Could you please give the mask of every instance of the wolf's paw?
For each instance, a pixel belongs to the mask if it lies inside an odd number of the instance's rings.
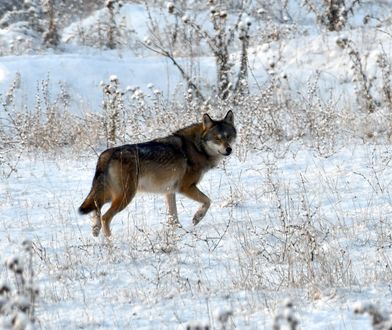
[[[198,218],[194,217],[192,221],[193,225],[197,226],[196,225],[201,221],[201,218]]]
[[[207,211],[202,210],[198,210],[200,211],[197,211],[193,218],[192,223],[193,221],[193,225],[197,225],[202,219],[205,216],[206,212]]]
[[[94,237],[97,237],[99,235],[101,227],[96,225],[95,224],[92,228],[92,233]]]
[[[179,227],[181,226],[177,217],[175,217],[169,216],[168,219],[168,224],[173,227]]]
[[[111,236],[111,232],[110,228],[103,226],[103,233],[106,238],[110,237]]]
[[[198,209],[193,218],[193,224],[196,225],[203,219],[207,212],[209,208],[210,204],[209,200],[208,203],[205,203]]]

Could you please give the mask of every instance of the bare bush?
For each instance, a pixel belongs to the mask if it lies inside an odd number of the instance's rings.
[[[103,104],[104,122],[105,132],[107,143],[107,147],[112,147],[116,145],[117,139],[120,135],[123,136],[124,132],[125,126],[123,122],[121,124],[121,119],[125,118],[124,110],[123,93],[119,86],[119,82],[117,77],[113,75],[110,78],[110,82],[106,84],[102,82],[101,85],[103,88]],[[121,140],[124,142],[124,138]]]
[[[370,113],[374,112],[378,108],[380,104],[376,101],[372,93],[373,83],[374,78],[368,76],[360,52],[356,48],[353,42],[346,38],[339,38],[337,41],[337,45],[343,49],[346,49],[352,63],[352,67],[355,76],[354,81],[356,84],[356,92],[358,100],[359,105],[363,111]]]
[[[383,99],[385,103],[389,109],[392,109],[392,64],[390,59],[387,55],[384,49],[382,49],[382,50],[378,56],[377,61],[378,66],[381,70],[382,80],[382,85]]]

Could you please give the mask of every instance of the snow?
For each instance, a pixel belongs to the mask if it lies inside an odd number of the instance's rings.
[[[151,82],[166,96],[171,96],[180,82],[180,78],[175,67],[165,59],[153,57],[141,58],[126,56],[121,57],[110,53],[101,55],[61,54],[26,56],[5,56],[0,59],[0,84],[2,88],[1,93],[5,93],[11,85],[17,74],[20,73],[21,85],[18,91],[30,106],[34,106],[37,87],[42,80],[49,79],[51,85],[55,94],[59,92],[59,83],[66,84],[69,92],[77,102],[70,107],[76,114],[88,108],[94,112],[99,111],[102,98],[102,90],[99,86],[101,81],[109,81],[111,76],[117,76],[122,86],[137,86],[146,90]],[[211,67],[211,61],[206,59],[207,67]],[[84,93],[89,89],[88,98]]]
[[[334,328],[371,329],[368,318],[353,314],[357,301],[373,301],[385,308],[389,300],[388,280],[391,275],[382,268],[389,267],[390,249],[380,245],[379,235],[388,235],[388,219],[392,211],[389,195],[392,170],[386,166],[372,164],[373,157],[392,159],[392,149],[384,146],[350,146],[328,159],[320,158],[305,150],[296,151],[295,156],[289,154],[272,165],[266,165],[270,154],[260,153],[250,156],[244,163],[234,156],[223,166],[208,173],[200,187],[214,202],[206,218],[196,227],[192,228],[191,217],[197,205],[184,198],[179,198],[179,216],[184,227],[173,231],[165,224],[166,213],[163,198],[156,195],[138,195],[128,208],[113,220],[113,237],[109,245],[103,238],[93,239],[88,218],[77,215],[77,209],[89,189],[96,159],[75,159],[66,155],[60,159],[34,158],[20,160],[17,174],[7,179],[2,178],[0,194],[2,219],[0,250],[3,256],[16,254],[25,238],[34,241],[36,282],[41,286],[37,314],[41,323],[56,328],[68,327],[103,328],[175,328],[196,321],[219,322],[215,316],[218,311],[232,311],[231,321],[237,328],[250,329],[269,327],[279,306],[284,306],[287,296],[292,300],[301,327],[316,329]],[[309,200],[309,207],[316,212],[314,225],[325,232],[319,236],[328,235],[321,250],[326,256],[318,256],[321,267],[337,262],[348,262],[339,269],[327,279],[315,268],[319,281],[305,285],[305,291],[278,289],[284,266],[265,261],[275,253],[261,250],[264,239],[274,239],[267,232],[279,226],[275,200],[267,194],[270,188],[266,174],[267,168],[273,171],[272,179],[286,191],[290,191],[292,224],[301,224],[301,210],[297,210],[304,197]],[[375,171],[381,186],[372,186]],[[221,205],[228,199],[234,201],[233,206]],[[337,257],[341,253],[346,254],[347,259]],[[274,249],[281,249],[277,241]]]
[[[196,203],[179,196],[177,202],[181,227],[173,229],[167,225],[165,203],[161,195],[138,194],[130,205],[113,219],[111,240],[92,236],[90,218],[78,214],[77,209],[89,191],[97,158],[95,154],[63,150],[56,155],[34,152],[13,155],[6,162],[0,157],[0,222],[0,287],[12,280],[8,267],[18,260],[24,268],[28,267],[21,257],[31,247],[33,252],[34,284],[39,290],[35,313],[38,327],[54,329],[185,329],[208,324],[213,328],[259,329],[272,328],[275,321],[285,327],[289,318],[298,320],[300,329],[372,329],[371,317],[366,313],[371,306],[380,309],[387,322],[391,309],[391,216],[392,146],[388,143],[373,144],[354,139],[345,141],[329,157],[321,157],[317,151],[299,142],[279,146],[287,151],[278,156],[274,151],[256,151],[254,146],[237,144],[235,152],[218,167],[205,175],[199,187],[214,202],[199,226],[193,227],[191,219],[197,207]],[[36,88],[42,80],[49,79],[52,95],[59,93],[59,83],[65,85],[73,100],[72,112],[101,112],[102,86],[108,81],[118,80],[123,88],[141,93],[148,89],[169,98],[177,93],[182,80],[175,67],[165,59],[148,54],[136,54],[129,50],[96,50],[72,44],[58,51],[0,57],[0,95],[4,97],[18,74],[17,95],[19,104],[34,108]],[[356,110],[353,75],[349,58],[336,42],[340,37],[350,38],[367,57],[366,68],[370,75],[380,78],[377,57],[382,49],[390,57],[392,44],[390,35],[377,28],[367,29],[361,26],[366,9],[352,19],[352,29],[328,34],[311,25],[309,14],[302,18],[308,33],[255,46],[250,55],[252,72],[251,89],[255,93],[272,73],[282,78],[282,94],[305,95],[308,84],[318,74],[321,96]],[[127,4],[121,10],[142,41],[147,34],[144,6]],[[196,59],[202,79],[213,83],[215,78],[214,59],[206,55]],[[66,28],[62,39],[70,39],[80,24],[93,25],[103,12],[98,12],[85,20]],[[290,1],[290,17],[300,17],[304,11]],[[153,17],[162,18],[164,10],[153,9]],[[383,16],[384,1],[373,13]],[[235,122],[243,129],[244,119],[235,117]],[[28,323],[21,314],[18,322]],[[0,31],[1,38],[6,38],[6,31]],[[188,59],[182,57],[181,63],[188,64]],[[260,15],[268,9],[259,8]]]

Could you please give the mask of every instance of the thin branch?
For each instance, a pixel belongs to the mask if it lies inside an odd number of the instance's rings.
[[[205,103],[205,99],[200,90],[192,81],[192,80],[181,66],[174,57],[173,54],[159,46],[160,45],[156,45],[157,49],[143,42],[141,42],[142,45],[148,49],[162,56],[169,58],[176,67],[177,67],[181,74],[183,78],[187,83],[189,87],[190,88],[195,91],[196,95],[196,97],[200,99]]]

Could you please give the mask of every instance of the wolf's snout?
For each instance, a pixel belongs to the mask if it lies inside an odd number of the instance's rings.
[[[226,150],[226,154],[229,155],[231,154],[232,150],[232,148],[231,147],[227,147]]]

